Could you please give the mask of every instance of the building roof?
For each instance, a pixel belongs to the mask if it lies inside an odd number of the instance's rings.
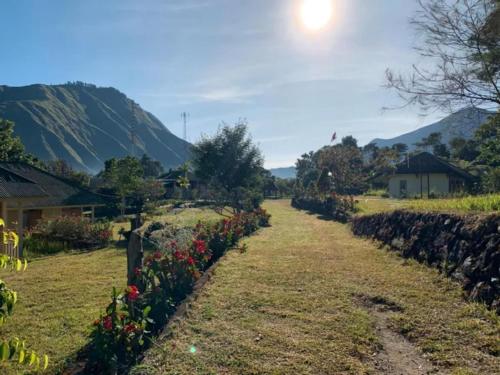
[[[103,205],[105,202],[101,196],[80,187],[74,182],[58,177],[31,165],[19,162],[13,163],[0,162],[0,175],[4,177],[0,181],[0,191],[5,190],[8,194],[12,194],[12,188],[15,187],[12,183],[22,187],[23,196],[11,196],[16,198],[27,197],[32,193],[31,197],[36,197],[37,199],[24,206],[25,208],[46,207],[77,206],[82,206]]]
[[[18,175],[3,169],[0,169],[0,198],[26,198],[43,197],[47,195],[37,184]]]
[[[475,180],[474,176],[452,164],[447,162],[440,158],[428,152],[422,152],[411,156],[403,162],[397,165],[395,174],[411,174],[434,173],[443,173],[455,175],[468,180]]]

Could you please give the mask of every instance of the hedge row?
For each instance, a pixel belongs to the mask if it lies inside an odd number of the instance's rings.
[[[352,223],[352,230],[355,235],[369,237],[380,241],[399,251],[403,257],[412,258],[437,268],[447,275],[461,282],[468,297],[472,300],[483,302],[490,307],[500,313],[500,215],[494,214],[489,216],[461,215],[438,213],[423,213],[404,211],[389,212],[353,218]]]
[[[299,209],[308,211],[319,214],[337,221],[344,222],[344,223],[348,221],[355,209],[354,199],[351,197],[346,198],[338,195],[333,195],[327,198],[293,197],[291,203],[292,207]]]
[[[93,373],[121,373],[137,362],[144,351],[150,344],[152,339],[161,331],[178,306],[191,292],[195,283],[206,269],[229,250],[237,245],[240,239],[269,224],[270,215],[263,209],[258,209],[252,212],[238,214],[232,217],[213,224],[200,222],[195,228],[164,228],[149,233],[148,241],[154,241],[156,249],[143,260],[143,266],[135,269],[135,282],[120,293],[113,289],[112,300],[105,314],[95,321],[90,348],[87,371]]]

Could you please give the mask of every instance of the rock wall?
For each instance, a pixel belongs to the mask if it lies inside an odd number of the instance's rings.
[[[437,268],[447,275],[461,282],[468,297],[473,300],[483,302],[500,314],[500,214],[493,214],[488,216],[468,215],[460,215],[437,213],[423,213],[404,211],[393,212],[352,218],[352,230],[355,235],[372,238],[388,245],[393,249],[398,250],[403,257],[412,258]]]

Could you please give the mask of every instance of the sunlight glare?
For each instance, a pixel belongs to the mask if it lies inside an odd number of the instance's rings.
[[[303,23],[308,29],[313,30],[318,30],[323,28],[327,25],[330,20],[332,16],[332,0],[303,0],[301,11],[301,18]]]

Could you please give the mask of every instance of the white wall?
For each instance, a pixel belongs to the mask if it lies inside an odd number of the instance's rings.
[[[421,175],[411,174],[398,174],[390,177],[389,182],[389,193],[391,197],[398,198],[403,198],[400,195],[400,180],[406,180],[407,188],[407,197],[409,198],[421,196],[421,188],[424,197],[427,197],[427,192],[430,191],[430,193],[439,196],[449,195],[449,178],[447,174],[441,173],[440,174],[432,173],[428,175],[426,174]],[[429,190],[428,187],[428,179],[429,181]]]

